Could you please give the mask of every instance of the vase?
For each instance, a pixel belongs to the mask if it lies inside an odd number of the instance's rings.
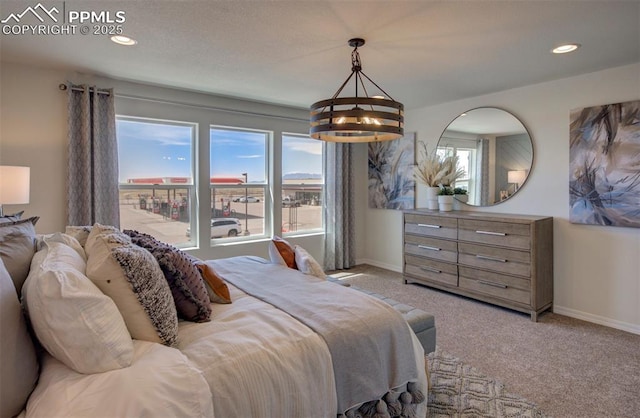
[[[426,189],[427,203],[427,209],[432,210],[438,210],[439,205],[438,204],[438,194],[441,188],[437,187],[427,187]]]
[[[453,206],[454,210],[462,210],[465,208],[466,204],[468,201],[469,196],[465,194],[456,194],[454,195],[454,199]]]
[[[443,212],[453,211],[453,202],[454,200],[453,195],[439,195],[437,199],[438,201],[439,210]]]

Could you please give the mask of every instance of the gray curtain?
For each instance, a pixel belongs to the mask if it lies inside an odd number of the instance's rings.
[[[118,160],[115,121],[115,104],[113,90],[98,89],[94,86],[76,86],[68,85],[68,130],[69,152],[67,190],[68,204],[68,225],[91,225],[96,222],[119,227]]]
[[[480,205],[484,206],[490,204],[490,195],[489,172],[489,140],[484,138],[478,140],[477,151],[479,164],[478,164],[480,187],[481,192],[480,197]]]
[[[336,143],[328,142],[326,146],[325,171],[326,176],[324,221],[326,233],[325,237],[324,268],[330,270],[346,269],[355,265],[355,205],[354,192],[353,145],[348,143]]]

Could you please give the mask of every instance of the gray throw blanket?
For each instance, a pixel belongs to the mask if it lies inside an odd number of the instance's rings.
[[[359,414],[371,416],[381,409],[386,409],[382,398],[409,404],[421,403],[425,398],[410,381],[417,381],[417,375],[414,351],[409,328],[400,314],[387,304],[360,292],[278,265],[267,263],[258,257],[235,257],[224,259],[207,261],[221,277],[245,292],[266,302],[286,312],[318,333],[325,341],[332,357],[338,401],[338,412],[352,415],[356,406],[369,408],[373,414]],[[375,416],[390,416],[385,413]]]

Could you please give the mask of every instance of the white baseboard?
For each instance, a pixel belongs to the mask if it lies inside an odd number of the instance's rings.
[[[640,325],[633,324],[604,317],[556,305],[553,305],[553,312],[559,314],[609,327],[640,335]]]
[[[372,266],[381,268],[389,270],[396,272],[402,273],[402,267],[400,266],[384,263],[379,262],[379,261],[368,259],[364,258],[366,259],[358,259],[356,260],[356,264],[367,264]]]

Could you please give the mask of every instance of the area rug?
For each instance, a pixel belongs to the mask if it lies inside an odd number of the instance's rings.
[[[550,418],[539,410],[536,405],[520,397],[506,392],[503,383],[483,375],[479,371],[437,348],[435,352],[428,354],[427,358],[430,375],[431,387],[428,398],[428,418],[457,417],[487,417]]]

